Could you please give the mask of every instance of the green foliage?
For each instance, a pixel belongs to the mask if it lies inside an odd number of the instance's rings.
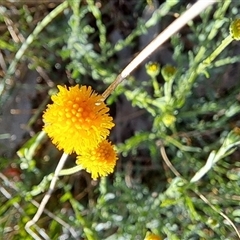
[[[230,24],[240,6],[239,1],[223,1],[209,8],[188,24],[185,30],[173,36],[168,44],[172,50],[172,63],[157,65],[157,74],[147,71],[146,78],[142,82],[134,75],[121,84],[108,100],[113,113],[126,100],[136,111],[144,110],[144,114],[134,119],[130,129],[124,127],[124,122],[128,122],[127,116],[121,113],[116,114],[116,132],[113,132],[113,142],[118,138],[117,147],[120,158],[115,175],[93,182],[84,171],[67,177],[62,174],[42,217],[32,228],[35,234],[43,237],[47,234],[50,239],[122,239],[143,239],[148,228],[167,239],[237,239],[237,229],[240,223],[239,201],[240,197],[240,164],[238,160],[240,139],[238,119],[240,115],[239,94],[239,67],[238,44],[228,37]],[[127,59],[118,59],[119,54],[128,47],[132,52],[132,58],[138,46],[138,39],[149,33],[148,29],[162,21],[166,25],[170,24],[169,15],[175,12],[183,12],[186,7],[176,1],[166,1],[154,11],[150,19],[146,21],[142,17],[142,9],[148,5],[143,1],[131,1],[135,7],[129,15],[125,16],[123,12],[107,1],[77,0],[68,0],[55,7],[39,21],[30,33],[28,26],[36,16],[28,5],[16,6],[20,19],[22,35],[29,36],[20,44],[13,41],[10,34],[4,33],[0,42],[0,50],[14,56],[6,61],[7,68],[0,84],[1,106],[9,99],[16,84],[9,85],[9,78],[13,77],[20,64],[28,62],[33,70],[43,67],[53,81],[39,84],[36,88],[39,94],[47,98],[49,88],[59,84],[92,84],[97,91],[102,92],[116,77],[121,70],[120,62],[128,63]],[[48,189],[55,168],[59,160],[59,154],[42,132],[38,133],[42,126],[40,112],[30,120],[32,129],[27,140],[19,146],[12,159],[2,156],[0,168],[0,217],[0,239],[32,239],[23,227],[33,217],[43,196]],[[124,35],[114,43],[109,40],[112,29],[117,28],[123,23],[127,26],[127,17],[135,24],[127,29],[120,29]],[[1,7],[0,21],[3,25],[8,17],[6,9]],[[116,11],[122,19],[114,18],[108,9]],[[67,162],[68,167],[74,165],[74,157]],[[2,139],[9,137],[8,133],[0,133]],[[20,169],[20,173],[12,171],[16,166]],[[123,130],[127,137],[119,138]],[[59,71],[53,71],[59,62]],[[68,75],[64,76],[67,68]],[[139,121],[141,128],[137,127]]]

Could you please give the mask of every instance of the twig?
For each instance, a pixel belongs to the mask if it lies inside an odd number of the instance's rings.
[[[51,181],[50,186],[48,191],[42,200],[36,214],[34,216],[32,220],[28,221],[26,225],[25,226],[26,231],[31,234],[32,234],[32,230],[29,228],[38,221],[42,214],[46,205],[49,200],[54,189],[57,181],[58,179],[59,174],[63,167],[68,156],[66,153],[63,153],[63,154],[60,160],[54,173],[54,175]]]
[[[221,215],[228,223],[232,226],[240,240],[240,234],[237,228],[234,223],[233,223],[229,217],[222,212],[218,210],[215,206],[211,204],[207,198],[201,194],[197,193],[198,196],[207,204],[215,211]]]
[[[161,140],[159,140],[158,142],[157,140],[157,144],[160,148],[160,151],[163,159],[166,164],[169,168],[174,174],[175,176],[180,177],[181,177],[181,174],[177,171],[168,158],[163,144]]]

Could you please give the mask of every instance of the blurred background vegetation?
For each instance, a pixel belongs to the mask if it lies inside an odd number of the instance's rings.
[[[198,72],[198,67],[216,48],[229,33],[229,26],[232,20],[239,17],[240,2],[225,0],[218,3],[204,11],[162,46],[127,79],[123,82],[107,100],[116,125],[111,134],[111,140],[118,148],[119,160],[115,172],[108,177],[95,181],[91,180],[90,175],[84,171],[72,175],[59,178],[56,188],[41,218],[33,228],[36,234],[42,239],[99,239],[114,240],[143,239],[148,229],[166,239],[239,239],[240,223],[240,166],[238,145],[240,140],[240,96],[239,43],[235,40],[202,72]],[[48,175],[54,171],[62,153],[58,151],[48,138],[41,132],[43,124],[41,116],[58,84],[70,86],[77,84],[90,85],[98,92],[102,93],[134,56],[195,1],[160,0],[156,1],[132,0],[111,1],[75,0],[64,1],[58,0],[26,0],[10,1],[0,0],[0,110],[0,239],[33,239],[24,229],[25,224],[33,217],[49,185]],[[75,166],[75,156],[70,156],[65,167]],[[154,63],[159,72],[151,68],[149,74],[149,61]]]

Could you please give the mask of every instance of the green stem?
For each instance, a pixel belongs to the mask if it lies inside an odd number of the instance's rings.
[[[169,103],[169,102],[172,97],[172,86],[174,81],[174,77],[169,78],[165,83],[164,86],[164,95],[167,103]]]
[[[202,67],[204,68],[208,67],[219,54],[233,41],[233,39],[231,35],[229,35],[229,36],[225,38],[222,42],[209,57],[204,60],[203,63],[204,66]]]
[[[59,172],[59,176],[61,176],[70,175],[75,173],[78,172],[83,169],[82,166],[78,165],[76,166],[68,169],[64,169]]]
[[[160,97],[161,96],[161,92],[160,89],[159,84],[156,77],[153,77],[152,80],[154,91],[154,93],[156,97]]]

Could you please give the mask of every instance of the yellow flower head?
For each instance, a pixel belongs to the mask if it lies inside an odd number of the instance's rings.
[[[51,97],[53,103],[48,105],[47,109],[42,116],[45,124],[43,129],[48,134],[52,141],[60,150],[63,149],[65,153],[71,154],[69,153],[75,152],[79,154],[86,148],[94,148],[109,135],[111,129],[114,125],[112,117],[110,117],[108,113],[109,109],[103,101],[102,96],[95,93],[89,85],[89,87],[76,85],[77,86],[67,88],[66,86],[58,86],[59,92]]]
[[[118,158],[116,152],[110,142],[106,140],[103,140],[97,147],[93,149],[84,151],[81,155],[77,157],[76,164],[81,165],[87,172],[91,173],[93,179],[98,179],[96,178],[106,176],[111,173],[112,173],[116,164],[116,162]]]
[[[240,19],[237,19],[233,21],[230,26],[230,31],[232,38],[236,40],[240,40]]]

